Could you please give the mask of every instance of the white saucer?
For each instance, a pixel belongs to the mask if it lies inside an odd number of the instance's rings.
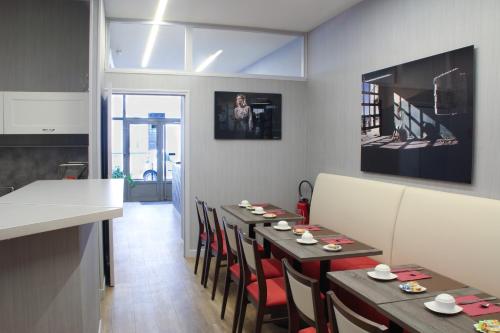
[[[292,227],[290,226],[285,227],[273,226],[274,229],[282,231],[287,231],[292,229]]]
[[[301,244],[308,245],[310,245],[318,243],[318,240],[314,239],[313,239],[309,241],[305,241],[300,238],[299,237],[296,241]]]
[[[334,248],[329,247],[328,245],[324,245],[323,248],[324,250],[333,252],[337,252],[342,250],[342,246],[340,245],[338,245]]]
[[[239,203],[238,206],[242,208],[246,208],[252,205],[249,205],[251,204],[246,205]]]
[[[257,215],[262,215],[267,213],[264,211],[258,212],[254,210],[252,211],[251,212],[251,213]]]
[[[431,302],[426,302],[424,303],[425,307],[434,312],[442,314],[456,314],[460,313],[463,309],[463,308],[457,305],[455,305],[454,309],[450,311],[447,311],[443,309],[438,307],[435,302],[436,301],[429,301]]]
[[[393,280],[397,278],[397,275],[392,273],[391,273],[386,277],[381,277],[374,271],[371,271],[367,272],[367,275],[374,279],[378,280],[387,281]]]

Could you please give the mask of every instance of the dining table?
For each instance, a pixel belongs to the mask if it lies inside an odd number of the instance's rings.
[[[297,270],[301,270],[302,263],[318,261],[319,265],[320,286],[322,291],[328,290],[328,286],[327,273],[330,269],[332,260],[346,258],[382,255],[382,251],[366,244],[350,238],[351,243],[347,244],[342,244],[342,249],[339,251],[327,251],[322,247],[327,244],[325,240],[338,237],[347,238],[347,237],[335,231],[325,227],[320,226],[310,225],[305,227],[314,229],[308,231],[319,241],[315,244],[302,244],[297,241],[301,236],[297,235],[293,232],[293,228],[290,230],[278,230],[273,227],[265,226],[255,228],[255,232],[264,239],[264,246],[271,244],[285,253],[293,260],[292,264]]]
[[[389,328],[391,332],[434,333],[467,333],[476,332],[473,326],[478,320],[495,319],[500,320],[500,312],[472,317],[463,312],[453,315],[438,314],[427,309],[423,303],[431,301],[439,294],[446,293],[455,297],[475,295],[481,299],[492,296],[479,290],[429,269],[417,265],[407,264],[392,269],[399,273],[415,272],[415,276],[423,274],[431,277],[419,280],[419,284],[427,289],[424,293],[408,293],[401,290],[399,286],[402,282],[397,279],[389,281],[380,281],[369,277],[367,273],[374,269],[363,269],[331,272],[327,272],[328,279],[343,288],[375,309],[390,320]]]

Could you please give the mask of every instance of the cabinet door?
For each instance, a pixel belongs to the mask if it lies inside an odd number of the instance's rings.
[[[3,134],[4,132],[4,97],[4,93],[2,92],[0,92],[0,134]]]
[[[88,93],[17,92],[4,92],[4,134],[87,134],[89,125]]]

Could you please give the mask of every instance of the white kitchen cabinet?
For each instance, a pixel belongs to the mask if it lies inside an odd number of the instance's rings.
[[[0,92],[0,134],[3,134],[4,132],[3,119],[4,121],[4,112],[3,108],[4,104],[3,100],[4,98],[4,93],[2,92]]]
[[[4,112],[3,123],[4,134],[88,134],[89,130],[89,122],[88,93],[46,92],[4,92]]]

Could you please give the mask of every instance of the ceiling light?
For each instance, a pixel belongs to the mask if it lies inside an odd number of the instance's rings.
[[[196,69],[195,71],[197,72],[201,72],[205,70],[212,62],[216,60],[216,59],[223,51],[224,50],[220,49],[206,58]]]
[[[140,66],[144,68],[148,66],[152,52],[154,48],[159,30],[159,25],[162,21],[166,8],[168,0],[159,0],[156,12],[154,18],[153,24],[150,31],[147,42],[144,52],[141,64]]]

